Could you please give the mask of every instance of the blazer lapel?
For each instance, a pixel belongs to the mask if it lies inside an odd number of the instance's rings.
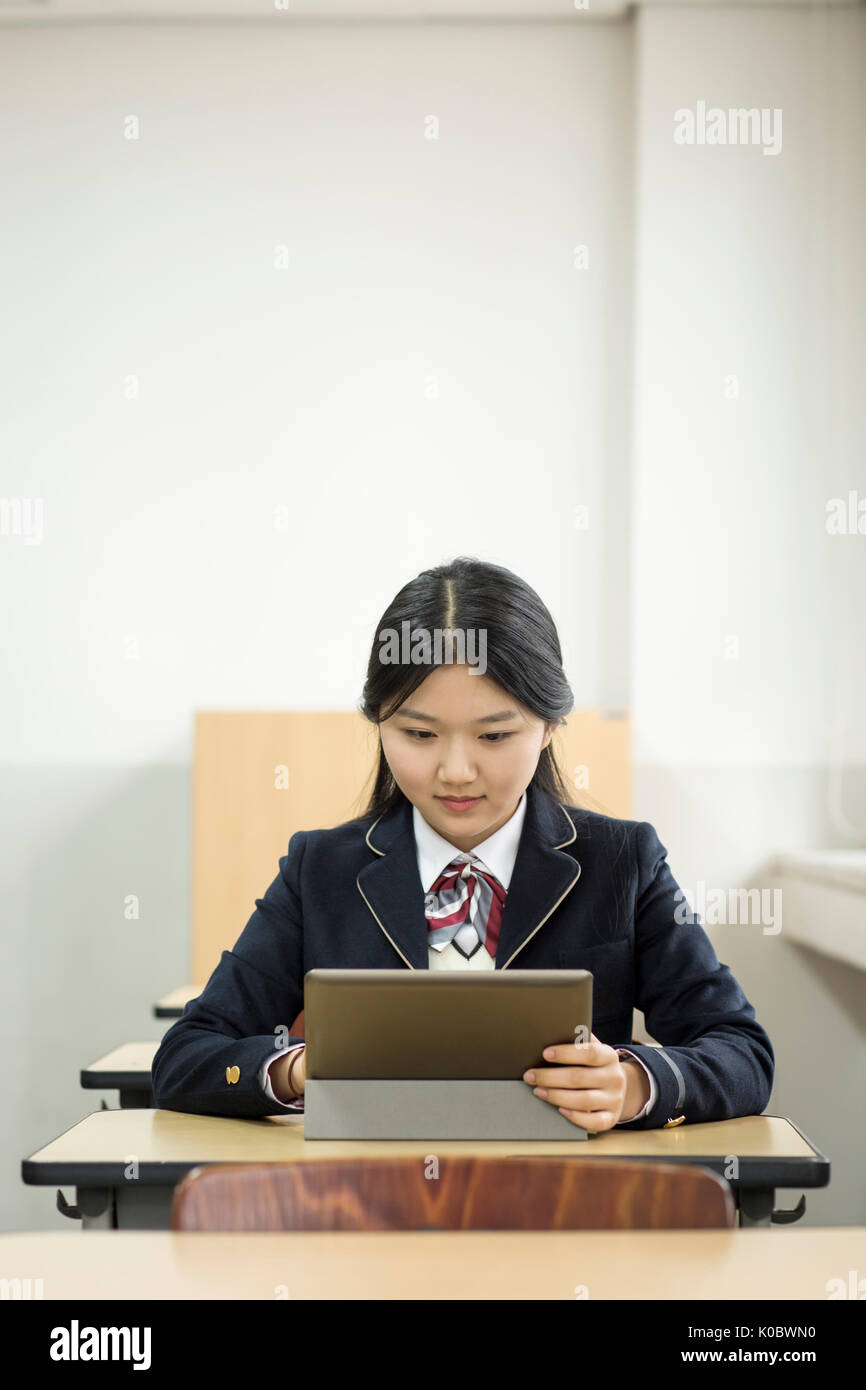
[[[410,968],[425,969],[428,965],[428,928],[424,908],[424,891],[418,870],[417,853],[412,821],[412,804],[404,797],[397,806],[376,820],[367,832],[366,843],[377,857],[361,869],[356,879],[356,886],[384,934]]]
[[[581,865],[561,849],[576,838],[576,828],[567,811],[556,799],[529,784],[523,828],[502,919],[494,967],[507,969],[526,943],[537,932],[581,876]],[[411,804],[405,797],[397,806],[374,822],[367,833],[366,842],[377,858],[362,868],[355,883],[381,930],[410,969],[428,969],[428,930],[424,907],[424,889],[419,876]]]
[[[580,863],[570,855],[563,852],[563,846],[570,844],[577,838],[577,832],[569,813],[554,797],[530,784],[527,789],[527,803],[525,819],[503,912],[495,961],[496,969],[508,968],[527,942],[540,928],[576,883],[581,873]]]

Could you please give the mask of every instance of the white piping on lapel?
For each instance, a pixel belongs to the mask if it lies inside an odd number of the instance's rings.
[[[384,856],[385,851],[380,851],[370,843],[369,836],[375,827],[383,817],[384,813],[380,815],[369,829],[365,837],[365,841],[367,844],[373,851],[381,856]]]
[[[513,953],[501,968],[506,969],[511,962],[560,904],[579,878],[582,871],[579,861],[575,860],[577,867],[577,874],[554,905]],[[410,969],[415,969],[392,939],[366,897],[356,876],[356,886],[380,928],[394,948]],[[560,849],[573,842],[576,837],[576,829],[564,806],[558,802],[559,808],[568,820],[572,833],[568,839],[551,848]],[[364,839],[369,848],[383,858],[385,853],[371,844],[369,837],[375,827],[383,817],[383,812],[370,827]]]
[[[356,886],[380,928],[394,948],[410,969],[415,969],[393,940],[378,917],[360,886],[357,876],[356,878]],[[380,815],[370,828],[365,837],[365,841],[370,848],[382,858],[386,852],[379,850],[370,843],[369,836],[375,827],[383,817]]]
[[[411,969],[416,969],[402,952],[393,940],[378,917],[369,901],[361,888],[356,876],[356,885],[364,900],[369,909],[383,932],[396,951]]]
[[[502,970],[506,969],[514,959],[517,954],[522,950],[562,901],[580,877],[582,871],[579,862],[575,861],[577,868],[577,873],[574,878],[557,901],[545,915],[533,930],[510,956],[508,961],[504,962],[501,968]],[[560,846],[556,846],[553,848],[560,848]]]

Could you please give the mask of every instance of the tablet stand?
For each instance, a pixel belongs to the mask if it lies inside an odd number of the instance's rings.
[[[305,1084],[304,1139],[485,1140],[585,1140],[589,1133],[560,1114],[557,1108],[533,1094],[531,1087],[522,1080],[430,1079],[307,1079]]]

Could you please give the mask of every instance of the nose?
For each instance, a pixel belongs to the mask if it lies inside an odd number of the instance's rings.
[[[449,793],[461,792],[466,788],[472,786],[476,779],[476,767],[465,746],[461,740],[442,740],[443,750],[439,767],[439,777],[442,785]]]

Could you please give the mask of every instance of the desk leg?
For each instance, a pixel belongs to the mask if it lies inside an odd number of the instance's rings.
[[[770,1226],[775,1197],[774,1189],[751,1189],[745,1190],[740,1189],[738,1194],[739,1218],[740,1227],[753,1226]]]
[[[87,1189],[76,1189],[76,1204],[81,1214],[82,1230],[97,1229],[115,1229],[115,1215],[114,1190],[109,1188],[105,1189],[85,1188]]]
[[[116,1228],[127,1230],[170,1230],[170,1216],[174,1193],[174,1186],[144,1186],[138,1182],[129,1182],[114,1190],[116,1221]]]
[[[119,1105],[121,1109],[154,1108],[152,1092],[148,1091],[132,1090],[120,1088],[119,1093]]]

